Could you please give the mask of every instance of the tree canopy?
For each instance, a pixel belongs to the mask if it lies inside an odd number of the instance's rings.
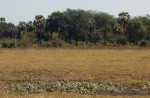
[[[23,38],[24,35],[26,35],[26,40],[27,38],[29,43],[37,43],[41,46],[43,41],[46,42],[52,42],[57,40],[66,42],[67,43],[75,43],[82,42],[87,44],[87,43],[107,45],[111,44],[114,45],[118,44],[123,45],[128,44],[126,43],[137,45],[142,41],[145,40],[146,42],[150,41],[150,17],[148,14],[144,16],[131,17],[129,13],[127,12],[122,12],[118,14],[118,17],[114,17],[114,16],[104,12],[94,11],[91,10],[87,11],[79,9],[75,10],[76,9],[67,9],[66,11],[60,12],[59,11],[51,13],[46,19],[43,15],[39,15],[35,16],[35,20],[27,22],[21,21],[16,26],[12,23],[8,23],[6,22],[4,17],[0,17],[0,39],[3,40],[9,39],[10,40],[17,40],[21,42]]]

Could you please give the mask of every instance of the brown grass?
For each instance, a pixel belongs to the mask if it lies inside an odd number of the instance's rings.
[[[0,80],[20,80],[28,78],[33,78],[53,80],[66,79],[80,80],[80,79],[84,80],[88,80],[96,82],[113,82],[117,83],[140,82],[145,82],[150,81],[150,50],[136,49],[137,50],[123,49],[111,49],[94,49],[90,50],[89,48],[88,50],[82,49],[84,50],[78,49],[1,49],[0,52]]]
[[[13,94],[15,93],[11,94],[0,94],[0,98],[150,98],[150,96],[136,96],[138,95],[132,96],[112,96],[106,95],[108,96],[100,95],[85,95],[70,93],[72,94],[66,93],[62,93],[57,92],[53,93],[49,93],[37,94]]]
[[[61,93],[55,92],[57,93],[41,94],[35,94],[31,95],[25,94],[8,94],[2,93],[3,89],[3,88],[7,90],[8,89],[6,83],[9,82],[15,82],[20,80],[24,80],[28,78],[33,79],[48,80],[52,80],[52,81],[61,79],[84,80],[88,80],[96,82],[100,82],[104,83],[108,82],[121,83],[119,84],[138,82],[146,82],[150,81],[150,50],[146,49],[90,49],[53,49],[0,49],[0,89],[1,95],[0,93],[0,98],[25,98],[23,97],[30,98],[150,98],[150,97],[146,96],[103,96],[97,95],[93,96],[74,94]]]

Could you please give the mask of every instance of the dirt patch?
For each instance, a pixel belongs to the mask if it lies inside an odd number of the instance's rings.
[[[9,93],[11,88],[10,89],[10,85],[6,83],[0,81],[0,93]]]

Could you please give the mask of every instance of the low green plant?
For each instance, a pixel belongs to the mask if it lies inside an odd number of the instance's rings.
[[[55,47],[60,47],[65,46],[65,42],[62,40],[60,39],[56,39],[52,41],[52,46]]]
[[[140,43],[141,48],[142,47],[146,47],[150,46],[150,42],[146,40],[142,40]]]
[[[16,43],[15,41],[6,41],[2,42],[2,47],[5,48],[11,48],[15,47]]]
[[[127,41],[126,41],[125,37],[120,35],[119,37],[119,35],[117,36],[113,39],[113,42],[118,44],[125,45],[127,44]]]
[[[86,45],[86,43],[81,41],[75,42],[75,45],[78,46],[82,46]]]
[[[55,92],[53,91],[68,92],[78,93],[85,94],[95,94],[101,91],[104,92],[118,93],[120,92],[118,88],[115,85],[111,84],[112,85],[107,84],[103,84],[95,83],[84,81],[74,81],[70,80],[66,81],[62,80],[61,81],[47,82],[30,83],[26,83],[22,85],[15,87],[15,91],[18,92],[32,93],[47,92]]]

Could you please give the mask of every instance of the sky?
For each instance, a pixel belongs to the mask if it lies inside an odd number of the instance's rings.
[[[119,13],[124,11],[129,12],[129,13],[132,17],[139,16],[143,16],[147,14],[150,14],[150,0],[0,0],[0,17],[5,17],[6,21],[7,22],[11,22],[17,24],[18,24],[19,21],[25,21],[27,22],[31,20],[32,21],[33,21],[36,15],[40,15],[42,14],[46,19],[52,12],[59,11],[64,11],[68,8],[73,9],[94,10],[104,12],[106,12],[117,17],[117,16]]]

